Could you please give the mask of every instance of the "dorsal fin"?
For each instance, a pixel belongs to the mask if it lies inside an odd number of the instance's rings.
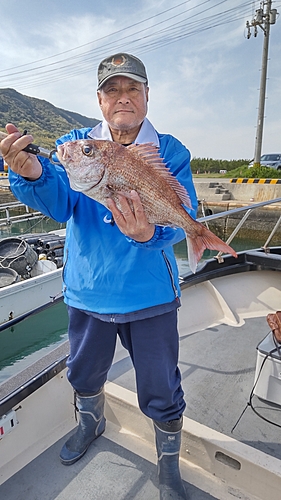
[[[158,148],[152,143],[146,143],[144,144],[133,144],[129,145],[126,149],[133,153],[138,155],[145,161],[163,177],[169,184],[177,194],[184,205],[192,209],[191,205],[190,198],[184,186],[183,187],[165,164],[163,159],[160,156]]]

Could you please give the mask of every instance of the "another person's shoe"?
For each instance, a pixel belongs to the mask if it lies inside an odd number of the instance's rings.
[[[61,451],[60,456],[61,463],[65,465],[71,465],[80,459],[86,452],[91,443],[104,432],[105,428],[104,406],[105,398],[103,388],[96,394],[90,395],[75,393],[75,407],[79,414],[79,424],[76,432],[67,441],[64,445]]]
[[[159,482],[160,500],[190,500],[180,475],[179,464],[179,457],[181,441],[182,417],[179,419],[166,422],[153,421],[154,425],[156,441],[156,446],[158,458],[158,472]]]

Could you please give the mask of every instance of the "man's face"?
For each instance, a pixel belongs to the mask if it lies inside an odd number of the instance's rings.
[[[102,113],[110,128],[114,130],[124,131],[132,130],[139,127],[145,118],[147,111],[148,94],[149,88],[144,84],[136,81],[124,76],[117,76],[109,79],[98,92],[98,100]]]

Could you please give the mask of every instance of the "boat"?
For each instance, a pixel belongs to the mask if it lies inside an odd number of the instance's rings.
[[[188,272],[181,277],[182,305],[179,311],[180,357],[179,363],[187,404],[184,415],[181,455],[181,471],[192,500],[231,500],[238,498],[245,500],[279,500],[281,485],[281,346],[277,344],[267,321],[267,315],[281,309],[281,246],[270,246],[270,239],[279,226],[277,222],[263,247],[239,252],[237,257],[217,255],[200,263],[196,275]],[[69,351],[68,341],[65,341],[35,363],[0,385],[0,496],[9,500],[45,498],[49,500],[77,499],[152,500],[158,497],[154,435],[151,422],[138,409],[133,367],[126,351],[118,344],[105,389],[107,426],[104,434],[92,444],[84,457],[71,467],[61,465],[58,457],[60,449],[66,438],[76,425],[72,391],[66,376],[66,362]],[[203,218],[208,221],[220,216],[214,214]]]
[[[57,300],[62,300],[62,267],[57,267],[56,262],[45,259],[38,260],[29,273],[23,278],[15,271],[10,267],[0,267],[0,330],[8,326],[21,319],[35,310],[43,307]],[[18,246],[18,241],[25,241],[25,238],[12,238],[5,240],[7,244],[11,242]],[[57,239],[61,239],[62,234],[56,233]],[[0,256],[1,254],[1,245],[0,247]]]
[[[39,233],[21,234],[17,236],[5,237],[0,240],[0,331],[20,320],[34,311],[62,299],[62,258],[65,236],[65,228],[45,233]],[[43,218],[43,213],[35,212],[19,202],[9,203],[0,206],[0,211],[5,210],[7,216],[0,219],[0,227]],[[16,215],[10,215],[17,209],[19,210],[23,208],[23,212]]]

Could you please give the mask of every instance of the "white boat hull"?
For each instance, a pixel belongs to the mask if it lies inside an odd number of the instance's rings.
[[[16,320],[38,308],[46,305],[50,303],[55,299],[61,296],[62,290],[62,269],[60,268],[13,284],[0,289],[0,325],[2,326],[12,320]]]

